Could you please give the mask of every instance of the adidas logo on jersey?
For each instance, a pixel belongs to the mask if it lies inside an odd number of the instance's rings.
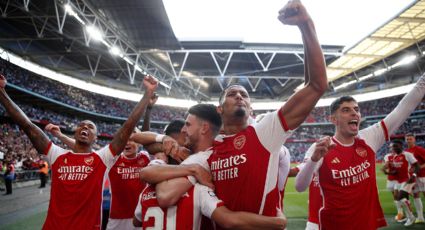
[[[336,157],[330,162],[334,164],[340,163],[340,160]]]

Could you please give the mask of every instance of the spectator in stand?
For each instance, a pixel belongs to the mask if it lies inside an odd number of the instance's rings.
[[[15,169],[13,161],[6,161],[6,170],[4,175],[4,179],[6,188],[6,193],[3,195],[8,195],[12,194],[12,183],[15,178]]]
[[[46,184],[47,181],[49,168],[48,167],[48,163],[42,159],[39,162],[39,170],[40,184],[39,188],[44,188]]]

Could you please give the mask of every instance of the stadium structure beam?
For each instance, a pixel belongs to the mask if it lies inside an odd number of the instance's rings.
[[[192,80],[198,83],[209,84],[203,80],[205,79],[215,79],[221,89],[224,89],[227,84],[235,77],[245,77],[252,80],[250,86],[252,91],[256,90],[260,82],[258,79],[303,79],[303,76],[277,76],[267,75],[267,71],[292,67],[303,63],[303,59],[300,55],[304,53],[304,48],[294,48],[292,47],[287,49],[273,50],[261,48],[257,49],[199,49],[177,50],[148,50],[140,51],[144,54],[150,54],[151,56],[155,56],[168,64],[175,79],[180,82],[180,80],[187,79],[187,83],[193,88]],[[228,73],[228,66],[236,61],[232,58],[234,54],[251,54],[256,57],[257,63],[263,68],[246,73]],[[201,72],[194,73],[187,69],[186,66],[187,60],[191,57],[197,57],[193,54],[203,54],[205,58],[210,58],[212,64],[211,68],[217,70],[217,75],[206,75]],[[275,60],[276,54],[292,54],[298,57],[302,61],[300,63],[285,65],[279,65]],[[328,49],[324,48],[324,53],[333,56],[339,56],[342,54],[332,49]],[[178,63],[173,59],[173,55],[177,55],[182,53],[184,56],[182,60]],[[269,68],[274,63],[274,67],[271,69]],[[263,58],[259,57],[262,53]],[[226,80],[228,82],[222,82]]]
[[[10,1],[11,0],[7,0],[7,1],[4,8],[0,7],[0,12],[2,17],[6,17],[7,16],[7,12]]]

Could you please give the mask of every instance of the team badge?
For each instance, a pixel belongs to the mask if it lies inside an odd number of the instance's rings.
[[[367,150],[365,148],[361,147],[357,147],[356,149],[356,153],[361,157],[363,157],[363,158],[367,156]]]
[[[91,165],[93,163],[94,159],[94,158],[95,157],[92,156],[84,158],[84,162],[88,165]]]
[[[245,135],[241,135],[241,136],[236,137],[233,142],[235,148],[239,150],[243,148],[245,144],[246,140],[246,139]]]

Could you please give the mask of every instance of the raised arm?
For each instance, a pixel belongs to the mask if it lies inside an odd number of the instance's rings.
[[[283,215],[280,217],[269,217],[247,212],[234,212],[223,206],[220,207],[216,208],[212,214],[211,219],[224,228],[229,229],[242,229],[246,230],[269,229],[283,230],[286,226],[286,219]]]
[[[142,130],[143,131],[149,131],[150,129],[150,122],[152,109],[155,103],[156,103],[158,99],[158,96],[155,92],[151,98],[150,98],[148,106],[147,105],[143,121]]]
[[[412,90],[405,95],[393,111],[384,118],[384,122],[388,131],[389,136],[396,131],[405,121],[409,116],[415,109],[423,99],[425,94],[425,72],[419,79],[416,84],[412,89]]]
[[[59,126],[49,123],[49,124],[45,126],[45,130],[50,133],[57,138],[63,143],[67,145],[70,149],[74,150],[75,140],[62,133]]]
[[[44,154],[50,142],[49,138],[47,136],[41,129],[31,122],[29,118],[25,114],[10,98],[7,94],[5,90],[5,85],[6,87],[7,82],[6,78],[0,74],[0,102],[4,107],[9,115],[15,123],[19,125],[22,130],[26,133],[32,143],[39,154]]]
[[[158,85],[158,80],[153,77],[148,75],[143,79],[143,84],[145,88],[145,92],[143,97],[133,110],[126,121],[124,123],[122,127],[115,133],[110,145],[114,153],[121,153],[124,148],[126,144],[128,139],[132,133],[135,127],[143,114],[145,109],[148,104],[150,99],[153,95]]]
[[[326,67],[323,54],[317,37],[313,21],[302,4],[299,0],[288,1],[287,5],[279,11],[279,20],[284,24],[298,26],[301,32],[304,45],[305,55],[304,54],[305,76],[305,86],[297,92],[293,94],[283,106],[280,111],[285,119],[289,129],[295,129],[302,123],[314,107],[319,99],[324,94],[328,87],[326,71]]]

